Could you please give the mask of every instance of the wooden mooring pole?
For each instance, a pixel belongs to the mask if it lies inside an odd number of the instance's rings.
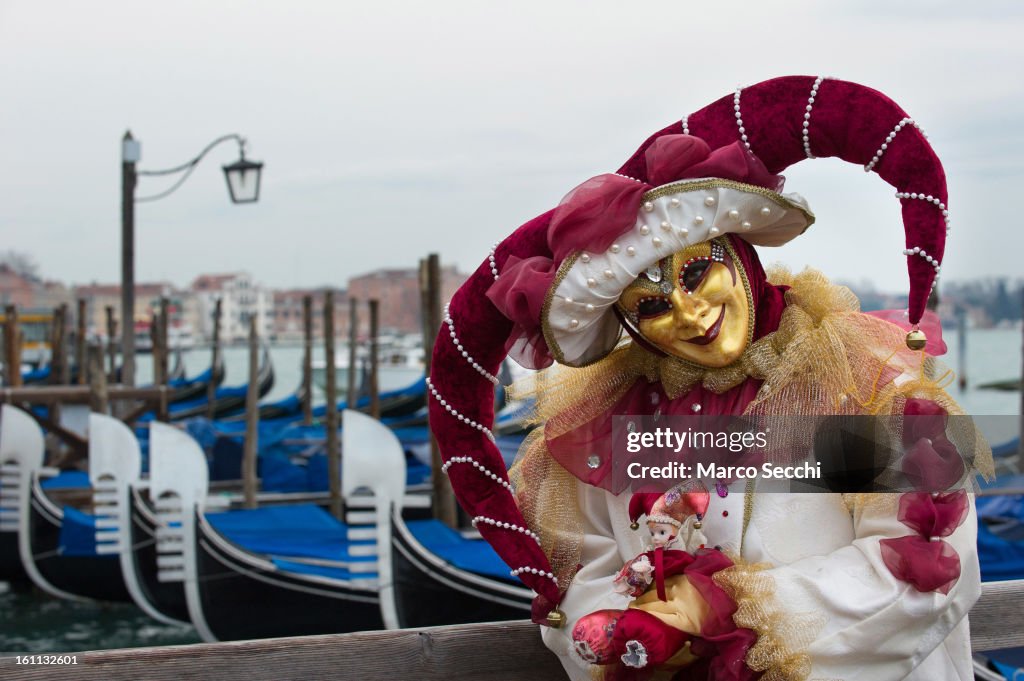
[[[423,319],[424,370],[429,376],[435,340],[441,324],[441,290],[439,257],[436,253],[421,262],[421,299],[423,303],[422,315]],[[430,440],[432,473],[433,516],[452,528],[458,525],[458,510],[451,485],[447,477],[441,473],[442,463],[439,447],[431,429]]]
[[[63,304],[54,309],[50,343],[51,347],[51,356],[50,363],[51,369],[48,383],[52,385],[67,385],[69,381],[67,368],[66,347],[66,320],[67,306]],[[49,417],[56,423],[60,423],[61,404],[56,404],[51,407]]]
[[[160,364],[162,381],[160,385],[166,385],[168,381],[170,348],[169,347],[169,300],[165,297],[161,297],[160,301],[159,316],[160,325],[159,328],[159,333],[161,349]]]
[[[107,351],[109,364],[107,377],[109,382],[113,383],[117,381],[117,348],[116,341],[117,323],[114,316],[114,307],[109,305],[105,307],[105,315],[107,338]]]
[[[327,404],[325,423],[330,499],[330,513],[340,521],[343,516],[340,473],[340,444],[338,438],[337,380],[335,364],[334,311],[334,291],[326,290],[324,297],[323,322],[326,380],[325,384]]]
[[[212,372],[210,381],[207,388],[207,414],[208,418],[213,419],[215,415],[215,405],[217,382],[214,378],[216,374],[218,365],[220,358],[220,330],[222,310],[222,301],[219,297],[215,302],[213,317],[213,331],[212,346],[211,369]]]
[[[4,336],[4,355],[3,359],[4,369],[4,385],[10,387],[17,387],[22,385],[20,364],[21,366],[20,338],[18,322],[18,311],[16,305],[5,305],[5,319],[3,332]]]
[[[242,467],[242,473],[244,500],[244,507],[249,509],[256,508],[257,479],[258,420],[259,404],[258,378],[259,368],[259,339],[257,325],[257,315],[250,316],[249,341],[249,379],[246,398],[246,426]]]
[[[380,419],[379,378],[379,301],[372,298],[369,302],[370,348],[370,364],[369,389],[370,415],[375,419]]]
[[[87,327],[86,323],[87,309],[87,301],[81,298],[77,300],[76,321],[75,350],[75,363],[77,370],[77,384],[84,385],[88,384],[89,377],[88,375],[89,371],[86,353],[87,349]]]
[[[303,406],[303,424],[312,425],[312,404],[313,400],[312,373],[313,328],[312,305],[312,295],[304,295],[303,300],[303,315],[304,349],[302,369],[302,394],[306,397]]]
[[[348,409],[356,409],[358,400],[357,387],[357,353],[358,331],[358,318],[357,299],[349,298],[348,360],[347,379],[347,394],[346,401]],[[332,370],[332,367],[328,366],[328,371]]]
[[[103,349],[98,345],[88,347],[88,358],[90,385],[92,398],[90,407],[92,411],[104,414],[109,414],[109,403],[107,377],[103,369]]]

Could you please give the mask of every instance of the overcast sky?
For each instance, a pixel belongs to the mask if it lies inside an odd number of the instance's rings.
[[[128,127],[142,144],[142,170],[180,165],[220,134],[238,131],[250,140],[250,157],[266,162],[260,203],[231,206],[219,166],[237,158],[233,144],[216,149],[175,195],[137,208],[137,279],[187,284],[197,273],[246,270],[271,287],[343,285],[349,276],[381,267],[410,267],[431,250],[467,271],[477,267],[492,243],[550,206],[585,178],[617,168],[651,132],[743,85],[783,74],[825,74],[860,82],[887,93],[921,123],[946,167],[954,225],[942,272],[947,279],[1021,274],[1024,136],[1024,4],[1016,1],[934,2],[781,3],[589,2],[223,2],[212,0],[77,2],[0,0],[0,248],[31,252],[46,276],[70,282],[115,282],[119,275],[120,138]],[[832,159],[802,162],[787,171],[787,189],[807,197],[819,221],[799,240],[761,255],[799,268],[810,263],[839,280],[872,280],[883,290],[906,290],[900,206],[888,184],[858,167]],[[139,196],[164,190],[167,180],[142,178]]]

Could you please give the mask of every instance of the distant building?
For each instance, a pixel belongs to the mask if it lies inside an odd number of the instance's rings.
[[[208,340],[212,338],[214,309],[218,299],[222,300],[221,340],[226,343],[243,342],[248,338],[250,318],[256,316],[258,332],[262,338],[269,338],[273,331],[273,293],[255,283],[247,272],[234,273],[201,275],[194,280],[190,287],[198,302],[199,322],[198,330],[201,337]]]
[[[312,296],[312,334],[314,339],[323,339],[325,287],[317,289],[301,289],[279,290],[274,292],[272,338],[279,342],[296,342],[304,339],[303,298],[307,295]],[[348,333],[348,302],[346,291],[341,289],[334,289],[334,327],[335,337],[344,338]]]
[[[0,263],[0,305],[13,305],[23,308],[34,307],[34,282],[30,278],[19,273],[8,265]]]
[[[364,303],[372,298],[380,301],[380,327],[382,332],[387,331],[402,333],[418,333],[422,332],[420,291],[418,269],[384,269],[351,278],[348,283],[348,295],[360,301],[360,326],[366,328],[368,318]],[[441,297],[442,305],[451,299],[455,292],[467,278],[453,266],[441,268]]]
[[[121,286],[117,284],[105,284],[93,283],[84,285],[76,285],[73,289],[73,298],[86,300],[86,324],[90,334],[105,338],[107,334],[106,308],[111,306],[116,326],[115,336],[121,336]],[[166,297],[172,299],[181,295],[169,282],[136,283],[132,324],[147,324],[151,321],[154,310],[159,308],[161,298]]]

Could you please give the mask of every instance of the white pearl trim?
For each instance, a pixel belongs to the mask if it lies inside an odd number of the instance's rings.
[[[444,311],[444,320],[448,327],[449,331],[449,336],[456,348],[460,353],[475,370],[493,384],[498,385],[499,379],[487,371],[473,359],[457,337],[453,320],[449,312],[449,305],[446,304]]]
[[[826,77],[822,76],[817,76],[814,82],[808,100],[804,117],[802,131],[802,138],[804,150],[807,158],[812,159],[816,158],[811,151],[809,140],[809,126],[812,110],[821,84]]]
[[[892,143],[896,136],[905,126],[910,125],[918,129],[925,138],[927,137],[921,128],[912,118],[906,117],[899,122],[889,134],[874,155],[870,162],[864,166],[865,173],[871,171],[881,159],[888,147],[888,145]]]
[[[934,267],[935,277],[931,286],[931,290],[934,290],[937,284],[941,268],[940,263],[938,259],[928,254],[927,251],[919,247],[914,247],[912,248],[903,250],[903,254],[907,256],[912,256],[916,255],[921,257]]]
[[[552,580],[557,585],[559,580],[550,572],[546,572],[539,569],[525,566],[523,567],[517,568],[510,571],[511,576],[518,576],[522,573],[528,573],[546,577]]]
[[[934,205],[939,208],[943,217],[946,228],[946,234],[949,235],[951,228],[951,221],[949,216],[949,212],[945,204],[941,200],[936,197],[922,193],[904,192],[898,192],[894,195],[899,199],[917,199],[924,200]]]
[[[496,263],[495,257],[496,249],[501,242],[499,241],[494,243],[490,250],[488,257],[491,272],[493,277],[496,282],[499,278],[499,272]]]
[[[748,151],[752,150],[751,149],[745,130],[741,113],[740,103],[742,87],[737,87],[734,94],[734,110],[739,134],[741,140]]]
[[[681,121],[683,132],[683,134],[688,135],[690,134],[688,126],[688,120],[689,114],[687,114],[682,117]]]
[[[541,543],[540,537],[535,533],[527,528],[511,523],[499,521],[485,516],[478,516],[472,519],[471,523],[475,528],[479,522],[500,528],[516,531],[531,537],[539,544]]]
[[[631,180],[635,182],[643,184],[644,183],[640,180],[632,177],[621,173],[612,173],[615,175],[621,177],[625,179]]]
[[[494,443],[495,437],[491,430],[457,411],[454,407],[445,400],[433,385],[429,377],[426,377],[426,384],[432,394],[446,411],[461,421],[485,434]]]
[[[470,456],[455,456],[448,459],[442,466],[441,470],[443,474],[448,474],[448,470],[452,464],[459,463],[470,463],[478,470],[495,482],[507,489],[511,493],[515,493],[512,485],[506,480],[497,474],[491,471]]]

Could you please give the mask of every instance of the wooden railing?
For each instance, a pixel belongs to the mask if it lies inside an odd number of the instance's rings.
[[[393,681],[403,679],[446,681],[493,680],[522,681],[560,681],[566,678],[558,659],[542,644],[537,626],[526,621],[496,623],[205,644],[113,650],[78,653],[74,665],[17,665],[14,657],[0,658],[0,677],[30,681],[134,681],[144,679],[148,681],[248,681],[313,680]],[[979,652],[1024,646],[1024,580],[984,584],[982,597],[970,613],[972,647]]]

